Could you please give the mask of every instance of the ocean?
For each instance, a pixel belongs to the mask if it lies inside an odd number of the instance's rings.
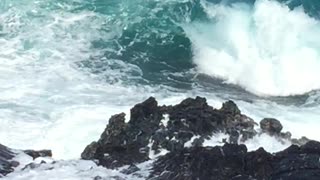
[[[284,131],[290,131],[294,137],[304,136],[320,141],[320,78],[320,0],[314,0],[0,0],[0,143],[10,147],[20,149],[52,149],[55,160],[69,160],[73,170],[68,179],[78,179],[87,175],[77,174],[82,165],[77,159],[87,144],[99,138],[111,115],[122,112],[128,113],[131,107],[151,96],[156,97],[160,104],[175,104],[187,97],[204,96],[213,107],[220,108],[222,102],[231,99],[237,103],[241,111],[259,122],[263,117],[273,117],[279,119],[284,126]],[[278,151],[289,145],[280,143],[270,137],[261,137],[248,142],[248,147],[255,149],[262,146],[271,151]],[[23,179],[40,178],[41,172],[18,176]],[[19,179],[17,175],[8,178]]]

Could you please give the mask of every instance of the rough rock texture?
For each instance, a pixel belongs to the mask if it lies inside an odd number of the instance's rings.
[[[320,179],[320,143],[304,137],[297,139],[291,139],[291,132],[282,132],[283,128],[279,120],[272,118],[265,118],[260,123],[261,133],[265,133],[276,138],[281,142],[288,140],[295,144],[280,152],[271,154],[260,148],[256,151],[248,152],[246,146],[237,144],[260,134],[253,128],[258,125],[251,118],[244,115],[233,101],[226,101],[219,110],[208,105],[205,98],[198,97],[186,99],[174,106],[159,106],[155,98],[151,97],[145,101],[134,106],[130,112],[130,120],[125,122],[125,113],[113,115],[98,141],[93,142],[87,146],[81,155],[82,159],[93,160],[98,164],[110,168],[116,168],[129,165],[121,169],[121,173],[140,177],[144,177],[150,180],[235,180],[299,180],[305,179],[316,180]],[[22,151],[12,150],[0,144],[0,177],[12,172],[20,163],[12,160],[18,152],[24,153],[34,158],[53,155],[50,150],[43,150],[39,151],[29,150]],[[203,147],[204,141],[219,131],[229,135],[229,139],[223,139],[224,146]],[[138,163],[147,161],[155,155],[159,155],[152,164],[150,177],[141,176]],[[31,163],[25,166],[22,170],[37,169],[45,162]],[[160,156],[159,152],[163,149],[168,150],[167,154]],[[115,175],[112,179],[124,179]],[[103,179],[99,175],[93,179]]]
[[[18,165],[18,163],[13,161],[12,160],[13,156],[14,158],[14,153],[8,148],[7,147],[0,144],[0,177],[5,175],[13,171],[14,170],[13,168]]]
[[[280,142],[289,140],[303,146],[293,145],[281,152],[272,155],[262,148],[248,153],[245,145],[238,145],[239,142],[249,139],[258,134],[254,129],[257,124],[250,118],[242,114],[236,104],[232,101],[225,102],[219,110],[208,105],[205,98],[198,97],[185,99],[179,104],[172,106],[159,106],[156,100],[152,97],[134,106],[131,110],[130,120],[126,124],[124,112],[110,117],[109,123],[98,141],[87,146],[81,156],[83,159],[94,160],[99,164],[109,168],[115,168],[125,165],[130,166],[122,172],[126,174],[133,174],[140,170],[135,164],[149,160],[150,156],[158,153],[162,148],[170,152],[158,158],[153,165],[149,179],[156,180],[211,180],[230,179],[234,180],[263,179],[320,179],[320,143],[304,138],[297,140],[291,138],[291,132],[281,132],[283,127],[278,119],[266,118],[260,122],[261,132],[276,137]],[[221,131],[229,135],[224,146],[202,147],[203,142],[212,135]]]
[[[310,140],[306,138],[294,139],[291,138],[292,134],[289,132],[281,132],[283,128],[283,127],[280,121],[274,118],[265,118],[260,121],[260,127],[262,131],[262,133],[265,133],[271,136],[277,137],[279,141],[285,141],[283,140],[291,141],[291,143],[295,144],[302,145],[309,141]]]
[[[209,158],[212,151],[201,147],[203,142],[215,133],[222,132],[229,135],[229,139],[223,141],[232,144],[237,144],[253,137],[258,134],[254,128],[257,124],[252,119],[241,113],[236,104],[232,101],[225,102],[220,109],[216,109],[208,105],[206,99],[201,97],[189,98],[174,106],[159,106],[156,100],[152,96],[145,101],[134,106],[130,112],[130,119],[128,123],[125,122],[125,114],[121,113],[111,117],[106,128],[97,142],[93,142],[87,146],[81,155],[82,159],[90,160],[94,160],[100,165],[110,168],[116,168],[125,165],[132,165],[149,160],[150,155],[159,153],[161,149],[165,149],[170,152],[174,153],[171,158],[175,157],[174,155],[181,157],[181,153],[188,153],[194,156],[202,156],[202,152],[205,156],[196,158]],[[264,163],[272,159],[270,154],[261,149],[253,153],[247,153],[244,146],[238,146],[242,148],[241,155],[237,154],[242,158],[243,152],[250,161],[246,164],[247,168],[246,173],[250,171],[249,175],[255,177],[268,172],[271,165]],[[265,118],[259,123],[263,133],[266,133],[279,139],[278,141],[291,140],[291,133],[287,132],[285,133],[281,132],[282,128],[280,121],[272,118]],[[200,147],[193,149],[186,149],[186,142],[193,147]],[[295,141],[305,145],[307,140],[303,139]],[[227,174],[220,177],[230,177],[235,174]],[[237,147],[229,145],[223,148]],[[252,175],[257,171],[260,175]],[[202,163],[201,159],[194,160]],[[197,168],[203,164],[196,164]],[[232,155],[231,159],[238,158]],[[217,147],[212,150],[216,151]],[[171,177],[168,173],[166,176]],[[243,168],[241,164],[238,166]]]
[[[162,157],[154,164],[152,176],[158,178],[151,178],[162,180],[166,179],[175,180],[183,180],[204,179],[230,179],[236,176],[242,172],[245,164],[244,159],[245,154],[247,153],[247,148],[243,145],[227,144],[222,147],[206,147],[186,148],[179,152],[173,152],[166,155]]]
[[[156,180],[191,180],[195,179],[202,180],[219,180],[229,179],[233,180],[262,179],[320,179],[320,143],[306,138],[296,139],[291,139],[291,132],[281,132],[283,128],[279,120],[271,118],[265,118],[260,123],[261,133],[266,133],[282,141],[289,140],[302,146],[293,145],[283,151],[273,154],[268,153],[262,148],[248,153],[245,145],[238,145],[239,142],[249,139],[258,134],[254,128],[257,124],[251,119],[242,113],[233,101],[226,101],[219,110],[208,105],[205,98],[198,97],[186,99],[174,106],[159,106],[155,98],[151,97],[145,101],[134,106],[130,112],[130,120],[125,122],[125,113],[115,114],[110,118],[109,123],[101,135],[99,140],[88,145],[80,156],[85,160],[94,160],[100,165],[110,168],[116,168],[126,165],[130,165],[121,172],[125,174],[135,174],[140,170],[135,164],[149,160],[152,155],[159,153],[162,148],[170,152],[160,157],[154,162],[149,179]],[[11,160],[15,155],[12,150],[0,144],[0,175],[5,175],[11,172],[19,163]],[[229,139],[225,140],[226,144],[222,146],[208,147],[202,147],[203,141],[218,132],[229,134]],[[53,155],[50,150],[35,151],[31,150],[21,151],[34,158]],[[41,165],[30,163],[24,169],[32,169],[37,168]],[[95,179],[100,179],[99,175]]]
[[[182,151],[178,152],[172,152],[158,159],[154,164],[153,171],[149,179],[156,180],[191,180],[195,179],[204,180],[216,180],[235,179],[239,180],[256,179],[269,179],[273,180],[283,179],[281,180],[304,179],[313,180],[320,179],[320,164],[319,160],[320,156],[320,143],[315,141],[311,141],[300,147],[293,145],[285,150],[273,155],[267,152],[262,148],[252,152],[247,152],[245,145],[227,144],[221,147],[202,147],[186,148]]]
[[[276,134],[280,134],[281,131],[283,127],[280,122],[279,120],[272,118],[265,118],[260,122],[260,126],[262,130],[262,131],[266,132],[272,135]]]
[[[311,140],[304,136],[298,139],[295,138],[291,139],[292,144],[298,145],[301,146],[307,143],[307,142],[311,141]]]
[[[215,133],[220,132],[225,132],[231,134],[236,134],[235,131],[239,132],[237,140],[241,132],[249,132],[253,134],[257,134],[254,129],[255,122],[250,118],[244,115],[242,115],[236,104],[232,101],[225,102],[220,110],[214,108],[208,105],[205,98],[197,97],[195,99],[189,98],[185,99],[179,104],[174,106],[167,109],[166,113],[170,114],[169,115],[168,132],[172,134],[172,132],[176,133],[183,132],[190,134],[190,136],[196,135],[200,135],[204,137],[208,137]]]
[[[150,98],[142,103],[135,105],[131,110],[131,117],[129,123],[125,123],[125,114],[123,113],[115,115],[110,118],[109,123],[105,130],[102,134],[99,140],[90,144],[84,151],[80,156],[84,159],[95,159],[99,160],[99,164],[111,168],[113,168],[129,164],[141,162],[148,160],[149,158],[148,154],[149,150],[148,146],[151,136],[159,127],[160,122],[163,117],[159,107],[158,108],[157,102],[154,98]]]
[[[18,162],[13,160],[13,159],[17,154],[11,149],[5,146],[0,144],[0,177],[4,176],[14,171],[14,167],[17,167],[20,163]],[[24,153],[30,156],[34,159],[38,157],[51,157],[52,155],[52,154],[51,150],[43,150],[39,151],[31,150],[26,150],[24,151],[14,150],[21,153]]]
[[[178,151],[183,149],[186,142],[190,141],[193,136],[198,135],[200,139],[196,139],[191,143],[195,146],[201,146],[203,140],[218,132],[230,133],[230,143],[237,143],[241,134],[243,140],[253,136],[257,133],[254,129],[255,122],[247,116],[242,115],[236,104],[231,101],[225,102],[220,110],[214,108],[208,105],[205,98],[198,97],[185,99],[180,104],[173,106],[158,106],[157,100],[152,97],[143,102],[134,106],[131,110],[130,120],[127,124],[125,121],[125,113],[115,115],[110,118],[109,123],[98,141],[92,143],[86,147],[81,156],[84,159],[98,160],[98,164],[111,168],[115,168],[125,165],[129,165],[145,161],[149,159],[149,154],[151,150],[157,153],[162,149],[166,149],[169,151]]]
[[[38,158],[39,157],[52,157],[52,151],[50,150],[37,150],[39,151],[31,150],[24,150],[23,152],[28,155],[32,157],[34,159]]]

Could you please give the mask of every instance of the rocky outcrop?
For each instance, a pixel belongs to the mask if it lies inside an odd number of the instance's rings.
[[[173,134],[181,132],[188,132],[191,136],[195,135],[199,135],[205,138],[210,136],[218,132],[225,132],[237,137],[233,139],[238,139],[241,134],[245,134],[244,138],[249,138],[250,134],[255,135],[256,133],[254,129],[255,122],[250,118],[242,114],[241,113],[236,104],[232,101],[228,101],[224,103],[221,109],[215,109],[207,104],[206,99],[199,97],[194,98],[196,99],[189,98],[185,99],[179,104],[169,108],[168,107],[166,112],[169,116],[169,121],[167,127],[169,134]],[[185,140],[191,140],[189,138]]]
[[[52,155],[52,154],[51,150],[39,150],[41,151],[29,150],[21,151],[17,150],[13,150],[5,146],[0,144],[0,177],[3,176],[4,176],[12,172],[13,172],[15,167],[19,166],[20,163],[12,159],[18,154],[16,153],[24,153],[30,156],[34,159],[38,157],[51,157]]]
[[[254,128],[255,122],[250,118],[242,114],[235,103],[231,101],[225,102],[221,109],[215,109],[208,105],[205,98],[197,97],[195,99],[189,98],[183,100],[180,104],[173,106],[159,106],[156,100],[151,97],[145,101],[134,106],[130,112],[130,119],[128,123],[125,122],[125,113],[115,115],[110,118],[109,123],[98,141],[92,143],[86,147],[81,156],[84,159],[91,159],[98,160],[99,164],[109,168],[114,168],[141,162],[148,160],[151,150],[156,154],[162,149],[170,151],[178,151],[183,149],[185,143],[189,141],[195,136],[200,136],[191,143],[196,146],[201,146],[203,139],[207,138],[215,133],[220,132],[230,133],[230,143],[236,143],[241,135],[243,140],[249,138],[256,134]]]
[[[37,150],[39,151],[31,150],[24,150],[23,152],[28,155],[32,157],[34,159],[38,158],[39,157],[52,157],[52,151],[50,150]]]
[[[81,156],[85,160],[94,160],[100,165],[110,168],[117,168],[129,164],[129,168],[121,170],[125,174],[136,174],[139,168],[135,165],[150,159],[152,155],[157,155],[164,148],[168,153],[157,158],[153,165],[149,180],[191,180],[195,179],[204,180],[218,180],[231,179],[235,180],[260,179],[320,179],[320,143],[306,138],[296,139],[291,139],[291,133],[282,131],[283,127],[278,119],[266,118],[260,122],[260,131],[256,131],[254,127],[259,125],[254,120],[241,113],[236,104],[232,101],[225,102],[220,109],[216,109],[207,104],[206,99],[199,97],[186,99],[174,106],[159,106],[156,100],[152,97],[134,106],[130,112],[130,120],[125,123],[125,114],[121,113],[111,117],[109,123],[98,141],[92,143],[86,147]],[[237,144],[262,133],[273,136],[281,142],[287,140],[302,146],[293,145],[281,152],[270,154],[260,147],[257,151],[248,152],[246,146]],[[218,132],[229,134],[229,139],[222,140],[226,145],[211,147],[202,147],[203,142],[208,138]]]
[[[177,180],[212,179],[230,179],[238,175],[243,171],[244,163],[244,157],[247,152],[247,148],[243,145],[227,144],[222,147],[204,147],[186,148],[179,152],[172,152],[164,156],[159,158],[159,160],[154,163],[153,172],[149,179],[158,180],[163,180],[168,179],[173,180]]]
[[[233,101],[224,102],[221,108],[217,109],[207,104],[206,99],[199,97],[186,99],[174,106],[159,106],[155,98],[151,97],[145,101],[134,106],[130,111],[130,120],[126,122],[124,113],[113,115],[109,120],[108,124],[98,140],[93,142],[87,146],[81,155],[82,159],[91,160],[102,166],[113,169],[121,167],[119,172],[129,176],[140,177],[152,180],[223,180],[227,179],[234,180],[274,180],[309,179],[313,180],[320,179],[320,143],[304,137],[297,139],[291,139],[291,132],[282,132],[283,127],[279,120],[272,118],[264,118],[260,123],[260,130],[254,130],[258,125],[254,120],[242,113]],[[35,151],[31,150],[13,150],[0,144],[0,177],[12,172],[20,163],[13,160],[17,153],[23,153],[34,158],[52,156],[52,152],[48,150]],[[260,134],[267,134],[274,137],[280,141],[291,141],[293,145],[283,151],[272,154],[262,148],[249,152],[246,146],[240,143]],[[221,132],[229,135],[229,139],[220,139],[224,146],[204,147],[203,143],[213,135]],[[43,161],[39,162],[32,162],[19,170],[24,171],[39,168],[48,162]],[[143,169],[140,163],[147,161],[153,157],[153,161],[147,162],[151,169],[150,175],[142,174]],[[99,176],[95,176],[94,179],[104,179]],[[122,179],[116,175],[113,179]],[[160,153],[163,149],[168,153]]]
[[[305,144],[310,141],[311,141],[311,140],[304,136],[298,139],[296,138],[291,139],[292,144],[293,144],[301,146]]]
[[[14,170],[13,168],[19,165],[19,163],[15,161],[11,160],[14,158],[14,153],[8,148],[7,147],[0,144],[0,177],[5,175],[13,171]]]
[[[267,152],[262,148],[252,152],[247,152],[245,145],[227,144],[221,147],[204,147],[186,148],[179,152],[172,152],[158,159],[154,164],[153,171],[148,179],[157,180],[192,180],[196,179],[203,180],[219,180],[232,179],[236,180],[261,179],[282,180],[301,179],[315,180],[320,178],[320,164],[319,160],[320,156],[320,143],[315,141],[310,141],[301,147],[293,145],[281,152],[275,154],[271,154]]]
[[[110,168],[114,168],[129,164],[142,162],[149,159],[149,149],[148,145],[150,142],[151,137],[159,128],[160,121],[163,117],[157,102],[154,98],[150,98],[142,103],[135,105],[131,110],[130,122],[125,123],[125,114],[123,113],[112,116],[109,121],[108,125],[98,141],[90,144],[84,151],[81,156],[84,159],[95,159],[99,160],[99,164]]]

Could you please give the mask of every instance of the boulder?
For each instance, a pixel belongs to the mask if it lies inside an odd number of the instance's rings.
[[[283,127],[279,120],[272,118],[264,118],[264,119],[260,121],[260,127],[262,130],[262,131],[267,133],[271,135],[279,135]]]

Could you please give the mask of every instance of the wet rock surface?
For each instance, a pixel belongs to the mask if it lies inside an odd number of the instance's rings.
[[[265,118],[259,123],[260,129],[255,121],[242,113],[233,101],[226,101],[219,110],[208,105],[206,99],[201,97],[187,98],[177,105],[169,106],[159,106],[155,98],[151,97],[145,101],[134,106],[130,111],[130,118],[127,123],[125,119],[126,114],[122,113],[114,115],[110,118],[108,124],[98,140],[88,145],[81,154],[81,159],[92,160],[102,166],[113,169],[122,168],[121,173],[138,177],[144,177],[150,180],[219,180],[230,179],[234,180],[287,179],[320,179],[320,143],[304,137],[292,140],[290,132],[282,132],[283,127],[279,120],[272,118]],[[272,154],[261,148],[254,151],[248,152],[247,147],[240,143],[262,134],[266,134],[272,136],[280,142],[286,142],[291,141],[293,145],[283,151]],[[12,160],[16,156],[16,152],[0,144],[0,175],[4,176],[12,171],[20,163]],[[221,143],[224,142],[224,146],[204,147],[203,143],[217,133],[225,133],[228,138],[221,139]],[[18,151],[34,158],[52,156],[52,152],[48,150],[36,151],[32,150]],[[152,164],[148,167],[151,171],[149,175],[141,176],[139,163],[145,162],[153,158]],[[26,171],[39,168],[42,163],[30,163],[21,169]],[[113,179],[122,179],[122,177],[114,176]],[[97,176],[92,179],[104,179]]]
[[[219,179],[225,178],[226,179],[237,176],[241,173],[244,166],[244,157],[247,152],[246,146],[242,145],[228,144],[222,147],[206,147],[186,148],[179,152],[172,152],[164,156],[159,158],[159,160],[154,163],[153,172],[150,179],[173,179],[180,179],[191,180],[199,178],[200,179]]]
[[[315,180],[320,178],[320,164],[319,160],[320,156],[320,143],[315,141],[310,141],[301,147],[293,145],[283,151],[273,154],[268,153],[262,148],[252,152],[247,152],[245,145],[227,144],[223,146],[209,147],[186,148],[182,151],[178,152],[172,152],[158,159],[154,164],[153,171],[149,179],[156,180],[164,180],[168,179],[175,180],[186,180],[201,179],[205,180],[246,179],[272,179],[276,180],[280,179],[284,180],[299,179],[310,179]]]
[[[23,151],[17,150],[13,150],[1,144],[0,145],[0,177],[4,176],[14,171],[14,168],[20,165],[20,163],[13,159],[15,158],[18,153],[24,153],[30,156],[34,159],[38,158],[39,157],[51,157],[52,155],[52,154],[51,150],[42,150],[38,151],[32,150],[27,150]],[[30,167],[37,166],[34,164],[30,164]]]
[[[109,123],[98,141],[94,142],[87,146],[81,156],[84,159],[98,159],[99,164],[109,168],[113,168],[145,161],[149,159],[149,149],[148,145],[151,137],[159,128],[160,121],[163,117],[157,102],[154,98],[150,98],[142,103],[135,105],[131,110],[130,122],[125,123],[125,114],[123,113],[115,115],[110,118]]]
[[[134,165],[143,162],[165,149],[168,153],[157,158],[153,165],[151,173],[148,179],[157,180],[191,180],[232,179],[236,180],[253,179],[320,179],[320,146],[319,142],[313,141],[306,138],[291,139],[291,132],[282,132],[283,127],[278,119],[266,118],[260,122],[260,131],[255,130],[258,125],[254,120],[242,113],[233,101],[226,101],[219,110],[207,104],[206,99],[199,97],[186,99],[174,106],[159,106],[156,100],[152,97],[135,106],[131,110],[130,119],[126,124],[124,112],[110,117],[109,123],[98,141],[92,143],[86,147],[81,156],[83,159],[94,160],[100,165],[110,168],[116,168],[129,164],[129,168],[123,170],[123,174],[130,174],[140,170]],[[248,153],[246,146],[238,144],[260,134],[267,134],[274,137],[280,141],[290,141],[301,146],[293,145],[283,151],[273,154],[267,152],[262,148]],[[203,142],[211,136],[221,132],[229,135],[229,139],[224,139],[226,145],[211,147],[202,147]]]
[[[10,149],[5,146],[0,144],[0,177],[5,175],[11,172],[13,172],[14,169],[13,168],[18,165],[18,162],[12,161],[15,155]]]
[[[37,150],[39,151],[33,150],[24,150],[23,152],[28,155],[32,157],[34,159],[38,158],[39,157],[52,157],[52,151],[50,150]]]
[[[241,134],[242,140],[247,139],[258,133],[254,129],[255,123],[252,119],[242,114],[235,103],[231,101],[225,102],[221,109],[215,109],[207,104],[206,99],[200,97],[184,99],[180,104],[173,106],[159,106],[156,100],[151,97],[145,101],[134,106],[131,110],[130,119],[128,123],[125,122],[125,113],[115,115],[110,118],[109,123],[98,141],[92,143],[86,147],[81,156],[84,159],[94,159],[99,161],[99,164],[109,168],[116,168],[125,165],[130,165],[136,163],[143,162],[149,159],[150,152],[153,151],[155,155],[162,149],[169,151],[181,151],[184,147],[186,142],[190,141],[195,135],[200,137],[193,140],[192,145],[200,147],[204,139],[210,137],[215,133],[222,132],[230,134],[230,142],[236,144]]]
[[[280,133],[283,128],[283,127],[279,120],[272,118],[264,118],[264,119],[260,121],[260,126],[262,130],[263,131],[269,133],[270,135],[279,134],[280,134]]]

